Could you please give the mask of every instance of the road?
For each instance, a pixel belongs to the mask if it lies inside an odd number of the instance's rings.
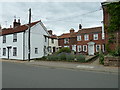
[[[60,68],[54,68],[39,66],[35,66],[18,63],[4,62],[2,62],[2,80],[2,87],[5,88],[117,88],[118,86],[118,75],[116,74],[105,73],[100,72],[86,71],[76,70]]]

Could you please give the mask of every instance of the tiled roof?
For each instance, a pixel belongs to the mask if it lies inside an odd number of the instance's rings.
[[[58,37],[61,38],[65,38],[76,37],[77,32],[73,32],[75,33],[67,33],[63,34],[60,36]]]
[[[39,22],[41,22],[41,20],[34,22],[30,24],[27,24],[23,25],[13,28],[2,29],[2,32],[1,30],[0,35],[5,35],[19,32],[22,32],[28,29],[28,26],[32,27],[33,26]]]
[[[77,32],[69,33],[65,33],[58,37],[61,38],[66,38],[75,37],[79,34],[85,33],[89,33],[94,32],[92,33],[98,32],[102,32],[102,27],[95,27],[91,28],[84,28],[82,29]]]
[[[102,32],[102,27],[94,27],[92,28],[84,28],[78,31],[77,34],[85,33],[89,33],[94,32],[92,33],[98,32]]]

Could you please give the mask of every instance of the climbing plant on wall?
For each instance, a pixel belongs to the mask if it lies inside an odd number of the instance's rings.
[[[110,16],[110,19],[108,27],[108,33],[112,33],[118,30],[120,30],[120,2],[112,2],[114,3],[107,4],[107,10]]]
[[[106,25],[106,29],[109,31],[107,31],[109,35],[109,36],[108,40],[109,38],[108,43],[106,46],[106,49],[109,49],[106,51],[111,52],[112,52],[114,56],[115,54],[116,56],[120,54],[120,48],[119,50],[117,46],[116,49],[112,51],[110,50],[110,46],[108,45],[115,43],[116,43],[116,39],[119,37],[116,37],[116,35],[114,33],[119,30],[120,30],[120,0],[119,2],[115,2],[108,4],[107,5],[107,10],[109,14],[109,23],[107,27]]]

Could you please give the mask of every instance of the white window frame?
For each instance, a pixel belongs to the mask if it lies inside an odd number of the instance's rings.
[[[85,34],[84,36],[84,40],[87,41],[89,40],[89,34]]]
[[[17,42],[17,33],[14,33],[13,36],[13,42]]]
[[[72,45],[72,50],[76,51],[76,45]]]
[[[6,56],[6,48],[3,48],[3,56]]]
[[[66,45],[66,46],[63,47],[70,47]]]
[[[103,44],[102,47],[102,51],[105,52],[105,44]]]
[[[51,38],[51,43],[54,44],[54,40],[55,39]]]
[[[64,44],[68,44],[69,42],[69,38],[64,38]]]
[[[83,45],[83,51],[86,52],[87,52],[87,45]],[[85,48],[86,46],[86,50],[84,50]]]
[[[80,35],[78,36],[77,37],[77,41],[81,41],[81,35]]]
[[[96,52],[99,52],[100,48],[101,50],[101,45],[97,45],[96,46]],[[98,51],[98,46],[99,46],[99,50]]]
[[[6,43],[6,35],[3,35],[3,43]]]
[[[98,34],[94,34],[93,37],[94,40],[98,40]]]
[[[13,47],[13,56],[17,56],[17,47]]]
[[[81,52],[82,50],[82,45],[78,45],[77,48],[78,52]]]
[[[38,48],[35,48],[35,54],[38,54]]]

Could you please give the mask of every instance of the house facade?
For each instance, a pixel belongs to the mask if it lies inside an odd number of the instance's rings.
[[[58,51],[59,50],[58,41],[58,37],[55,35],[53,35],[52,30],[48,30],[48,31],[50,35],[48,38],[48,42],[49,44],[48,50],[49,54],[52,54]]]
[[[98,50],[102,50],[104,53],[105,49],[105,39],[103,35],[104,35],[102,31],[102,27],[86,28],[82,29],[82,27],[80,24],[78,32],[73,32],[75,31],[74,29],[70,29],[70,33],[66,33],[61,35],[60,37],[59,35],[59,46],[64,47],[68,47],[76,53],[82,53],[90,55],[96,55],[94,54],[100,51]]]
[[[69,47],[70,49],[75,51],[76,52],[77,38],[76,36],[77,32],[75,32],[75,31],[72,27],[69,31],[71,32],[69,33],[65,33],[60,36],[59,37],[58,41],[59,45],[61,48],[64,47]]]
[[[30,44],[31,50],[30,54],[31,58],[29,59],[39,58],[48,54],[47,48],[48,46],[48,37],[45,36],[49,36],[49,33],[48,33],[46,28],[41,21],[37,21],[30,24],[21,25],[20,20],[16,21],[16,18],[13,23],[13,28],[7,28],[1,29],[0,36],[0,58],[10,59],[23,60],[27,60],[28,58],[28,31],[29,27],[31,27],[30,36],[31,34],[30,39]]]
[[[79,53],[83,52],[89,55],[93,55],[98,52],[99,52],[99,50],[103,51],[104,53],[105,49],[105,38],[103,38],[102,33],[102,27],[94,27],[92,28],[88,28],[80,29],[77,33],[77,52]]]

